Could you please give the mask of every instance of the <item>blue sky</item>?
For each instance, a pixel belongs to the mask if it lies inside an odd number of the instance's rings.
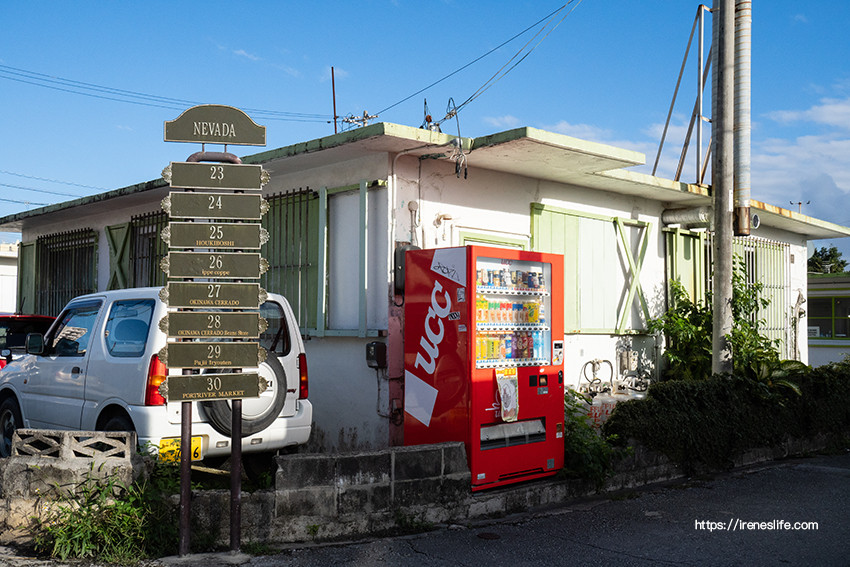
[[[462,109],[458,116],[461,135],[480,136],[520,126],[531,126],[643,152],[648,165],[638,169],[650,173],[698,4],[678,0],[628,1],[575,0],[536,38],[545,21],[507,44],[499,46],[562,6],[566,0],[540,1],[389,0],[302,2],[19,2],[0,0],[0,200],[0,216],[154,179],[170,161],[182,161],[198,147],[163,142],[163,123],[195,103],[217,103],[241,107],[267,128],[268,149],[333,134],[330,68],[334,66],[338,116],[380,113],[379,120],[419,127],[425,99],[435,119],[444,117],[449,99],[460,105],[502,69],[529,41],[525,59]],[[850,7],[845,0],[796,1],[753,1],[752,198],[795,210],[802,200],[804,214],[850,226],[850,44]],[[696,57],[692,49],[658,175],[672,179],[696,91]],[[422,93],[402,100],[497,48],[493,52]],[[833,242],[850,255],[850,238]],[[681,180],[694,182],[694,167],[688,166]],[[443,131],[457,133],[455,120],[444,122]],[[240,156],[262,148],[235,148]]]

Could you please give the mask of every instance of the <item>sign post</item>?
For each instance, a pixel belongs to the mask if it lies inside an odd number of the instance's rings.
[[[227,152],[227,145],[265,145],[265,130],[239,109],[220,105],[199,105],[185,111],[176,119],[164,123],[165,142],[179,142],[225,144],[224,153],[202,151],[192,155],[186,162],[171,162],[163,171],[163,177],[172,188],[184,190],[170,193],[161,204],[173,221],[160,234],[170,250],[160,265],[170,280],[159,295],[169,308],[169,314],[158,323],[169,339],[158,355],[167,368],[182,369],[181,375],[169,375],[160,390],[169,403],[181,402],[181,471],[179,556],[188,555],[190,546],[191,426],[193,401],[212,400],[231,400],[232,417],[231,438],[231,473],[230,548],[235,552],[241,548],[241,496],[242,398],[257,397],[267,388],[266,380],[256,372],[242,372],[242,368],[258,368],[268,354],[259,344],[258,337],[268,326],[258,312],[267,295],[258,283],[247,283],[242,280],[258,280],[269,266],[257,251],[268,239],[268,232],[258,224],[269,205],[261,196],[262,187],[269,181],[269,174],[260,166],[242,164],[239,158]]]

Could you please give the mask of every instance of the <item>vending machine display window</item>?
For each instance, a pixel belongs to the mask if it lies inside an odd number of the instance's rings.
[[[504,259],[483,257],[476,260],[476,368],[486,368],[508,366],[530,366],[551,364],[551,329],[548,323],[548,315],[551,311],[551,296],[546,284],[551,281],[551,264],[538,262],[513,261]]]

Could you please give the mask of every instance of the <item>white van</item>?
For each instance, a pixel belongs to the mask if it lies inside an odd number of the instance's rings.
[[[68,304],[45,335],[29,334],[27,354],[0,370],[0,457],[10,455],[12,435],[16,428],[119,431],[136,431],[141,448],[173,449],[179,446],[181,427],[181,403],[167,403],[158,388],[168,374],[180,375],[180,369],[167,370],[157,354],[166,344],[166,336],[158,323],[168,313],[156,287],[108,291],[77,297]],[[271,293],[259,311],[268,324],[259,341],[269,354],[258,370],[270,386],[257,398],[243,398],[242,448],[247,469],[252,456],[267,455],[308,441],[312,424],[312,407],[308,398],[308,375],[303,343],[291,308],[284,297]],[[230,455],[231,413],[229,400],[192,402],[192,459],[222,460]]]

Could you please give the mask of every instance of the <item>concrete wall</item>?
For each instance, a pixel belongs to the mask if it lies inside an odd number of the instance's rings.
[[[552,477],[473,493],[462,442],[342,454],[302,454],[279,457],[274,489],[241,494],[242,541],[273,543],[297,542],[423,530],[434,524],[465,524],[473,520],[506,515],[563,503],[600,492],[613,492],[685,477],[667,458],[639,446],[616,464],[615,473],[600,490],[587,482]],[[33,517],[40,517],[55,496],[57,486],[70,486],[90,476],[105,478],[111,474],[133,474],[125,459],[116,459],[117,468],[92,467],[92,459],[76,458],[60,461],[38,457],[14,457],[0,461],[0,528],[7,529],[25,524]],[[221,545],[230,543],[230,490],[193,491],[191,505],[193,536],[207,534]],[[736,467],[820,451],[830,443],[830,437],[823,435],[810,439],[790,439],[776,447],[751,450],[734,458]],[[180,497],[171,497],[176,511]],[[136,463],[135,471],[142,473],[141,464]]]

